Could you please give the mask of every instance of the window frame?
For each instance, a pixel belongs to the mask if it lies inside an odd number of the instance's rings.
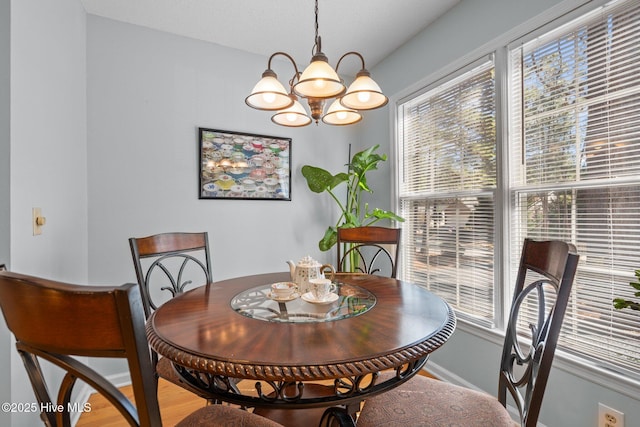
[[[498,73],[496,67],[497,62],[496,53],[492,52],[476,59],[458,68],[447,75],[443,76],[417,91],[400,99],[396,103],[394,123],[396,127],[395,149],[393,150],[398,161],[392,161],[396,168],[392,174],[393,180],[395,211],[402,212],[401,205],[401,177],[405,176],[404,164],[399,160],[404,158],[404,145],[402,140],[404,120],[403,119],[402,106],[428,93],[450,85],[453,81],[464,78],[468,73],[472,79],[475,70],[491,62],[494,73]],[[467,196],[474,196],[492,193],[494,206],[496,206],[502,192],[499,181],[500,177],[497,173],[496,180],[496,185],[494,189],[486,188],[471,190],[450,190],[441,196],[425,197],[428,201],[442,197],[450,197],[463,198]],[[505,302],[508,298],[501,286],[492,288],[493,295],[494,313],[493,322],[498,329],[504,329],[505,317],[504,312]],[[494,208],[494,233],[493,237],[494,253],[494,259],[493,278],[494,284],[501,283],[498,279],[501,275],[500,268],[495,268],[496,264],[495,250],[498,246],[496,241],[499,237],[499,231],[502,227],[497,225],[502,216],[496,217],[498,210]],[[500,158],[498,154],[501,139],[498,120],[499,113],[499,98],[505,89],[498,90],[497,84],[498,80],[494,77],[495,87],[496,145],[497,163]],[[458,313],[458,319],[467,321],[472,324],[470,317],[463,313]],[[401,275],[406,267],[402,263],[405,257],[400,256],[401,262],[398,270]],[[489,327],[482,327],[488,330],[496,329]],[[501,166],[496,164],[496,172]],[[404,197],[403,200],[407,200],[411,197]],[[490,321],[485,321],[488,326]],[[419,197],[416,199],[425,200]]]
[[[496,125],[497,148],[496,148],[498,176],[495,198],[496,208],[494,214],[496,230],[494,246],[495,250],[494,256],[496,267],[494,272],[496,283],[512,284],[515,279],[510,267],[511,231],[509,201],[510,194],[508,149],[509,139],[509,77],[511,72],[509,60],[509,51],[515,47],[562,27],[579,17],[602,8],[611,0],[585,0],[563,5],[534,18],[522,25],[484,45],[471,51],[466,55],[434,72],[395,96],[391,97],[389,118],[391,125],[392,144],[391,149],[391,189],[392,205],[397,212],[400,208],[400,184],[399,179],[402,175],[402,135],[399,110],[404,103],[455,77],[461,71],[484,59],[486,55],[495,54]],[[640,381],[625,376],[621,373],[612,371],[590,361],[559,349],[556,355],[555,367],[576,376],[604,387],[615,387],[617,392],[635,398],[640,391]],[[490,329],[468,322],[465,318],[459,319],[458,327],[462,330],[501,347],[504,341],[506,310],[510,307],[512,295],[511,285],[499,290],[502,294],[500,301],[502,306],[498,307],[495,328]],[[400,278],[404,267],[401,259],[399,269]]]

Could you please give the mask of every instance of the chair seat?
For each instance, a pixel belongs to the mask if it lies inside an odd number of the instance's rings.
[[[240,409],[238,408],[220,405],[209,405],[194,412],[179,422],[176,427],[276,427],[282,427],[282,425],[268,419]]]
[[[369,399],[365,403],[357,423],[357,427],[423,426],[442,427],[454,425],[458,427],[513,427],[517,425],[511,418],[507,411],[498,400],[490,395],[422,376],[416,376],[397,388]]]
[[[156,372],[159,377],[169,382],[185,389],[205,399],[209,399],[209,397],[197,388],[193,387],[182,379],[182,377],[178,374],[170,360],[164,357],[160,357],[156,366]]]

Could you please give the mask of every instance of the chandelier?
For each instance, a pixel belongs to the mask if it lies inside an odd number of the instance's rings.
[[[298,69],[295,60],[286,52],[276,52],[269,57],[267,69],[263,72],[261,80],[256,84],[251,93],[245,100],[246,104],[255,109],[277,112],[270,119],[275,123],[283,126],[296,127],[305,126],[314,121],[318,124],[319,120],[329,125],[347,125],[359,122],[362,118],[359,111],[375,109],[387,105],[388,99],[382,92],[378,84],[371,78],[362,55],[354,51],[345,53],[337,62],[335,70],[328,64],[328,59],[321,49],[321,38],[318,34],[318,0],[315,0],[315,37],[314,52],[310,64],[301,74]],[[348,89],[337,73],[341,60],[350,55],[358,56],[363,66]],[[293,66],[295,73],[289,83],[289,93],[278,80],[276,74],[271,68],[271,60],[277,56],[283,56],[289,59]],[[310,116],[297,98],[305,98],[311,112]],[[335,98],[325,113],[325,102]]]

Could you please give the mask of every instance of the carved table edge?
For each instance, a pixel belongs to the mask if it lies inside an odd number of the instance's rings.
[[[210,374],[245,379],[272,381],[311,381],[333,379],[355,376],[360,376],[398,367],[426,356],[443,345],[454,332],[456,325],[456,316],[451,308],[447,303],[448,311],[447,320],[442,329],[422,342],[407,348],[401,349],[387,355],[367,359],[360,361],[321,365],[297,365],[287,366],[238,363],[188,354],[183,350],[164,341],[153,332],[152,321],[147,321],[146,330],[149,343],[156,352],[182,366],[198,371]]]

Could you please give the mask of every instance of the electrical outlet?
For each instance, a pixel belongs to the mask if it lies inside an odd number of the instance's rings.
[[[624,413],[609,407],[601,403],[599,403],[598,427],[624,427]]]

